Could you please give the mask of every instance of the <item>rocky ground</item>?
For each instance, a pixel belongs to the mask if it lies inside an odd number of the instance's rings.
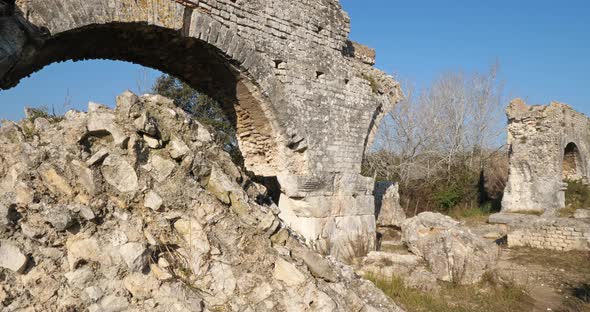
[[[367,276],[394,298],[408,311],[511,311],[590,311],[590,253],[585,251],[571,251],[567,252],[527,248],[507,248],[505,237],[506,227],[502,225],[487,224],[482,220],[462,220],[458,222],[442,216],[429,213],[404,221],[400,230],[390,227],[383,227],[379,230],[383,235],[380,251],[372,253],[357,264],[358,272]],[[482,247],[494,245],[497,258],[488,262],[489,266],[479,280],[471,278],[458,283],[449,279],[445,272],[453,272],[453,266],[458,264],[457,259],[474,259],[458,263],[479,263],[488,256],[476,256],[481,248],[474,248],[464,255],[465,245],[475,246],[473,242]],[[475,276],[472,274],[462,274],[461,276]],[[428,225],[424,227],[416,226],[417,224]],[[416,246],[424,247],[416,251]],[[431,244],[433,238],[436,245]],[[462,268],[470,266],[458,265]],[[416,241],[421,241],[417,246]]]
[[[168,99],[150,95],[139,97],[127,92],[118,97],[115,111],[91,102],[87,113],[71,111],[60,117],[47,116],[41,112],[29,110],[26,119],[17,123],[5,121],[0,129],[0,310],[5,311],[378,311],[400,311],[398,307],[371,283],[359,278],[352,269],[331,258],[325,258],[307,249],[277,218],[277,207],[268,200],[263,186],[253,182],[214,141],[214,133],[188,116]]]

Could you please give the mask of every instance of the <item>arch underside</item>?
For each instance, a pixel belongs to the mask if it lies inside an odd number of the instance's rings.
[[[127,61],[154,68],[180,78],[195,88],[221,102],[236,126],[238,141],[247,168],[257,175],[275,177],[280,187],[279,209],[284,222],[311,242],[322,241],[318,248],[340,250],[356,235],[366,238],[370,246],[374,240],[375,224],[373,197],[373,179],[361,176],[361,163],[364,151],[371,142],[378,124],[384,114],[402,95],[399,84],[364,60],[362,53],[344,54],[343,49],[348,39],[349,22],[337,0],[305,1],[244,0],[196,0],[193,8],[172,0],[16,0],[21,16],[6,18],[32,24],[33,34],[26,30],[27,38],[15,34],[8,40],[2,39],[3,29],[0,25],[0,86],[14,84],[23,77],[51,63],[67,60],[108,59]],[[3,76],[8,64],[11,72]],[[50,35],[43,36],[42,28]]]
[[[104,59],[126,61],[153,68],[179,78],[197,90],[214,98],[221,104],[229,120],[235,127],[241,151],[244,157],[246,167],[258,175],[273,176],[279,171],[276,140],[279,135],[269,120],[270,111],[264,109],[261,102],[265,100],[251,80],[241,72],[239,65],[226,57],[220,50],[204,41],[183,35],[182,30],[175,30],[139,22],[131,23],[115,23],[90,25],[61,33],[44,40],[40,46],[28,46],[23,53],[26,57],[22,58],[2,79],[4,86],[14,86],[22,79],[50,64],[69,60],[78,61],[92,59]],[[92,79],[92,73],[88,73],[88,79]]]
[[[582,160],[578,146],[574,142],[569,142],[564,149],[562,169],[562,176],[564,180],[569,181],[578,181],[582,180],[586,178],[584,174]]]

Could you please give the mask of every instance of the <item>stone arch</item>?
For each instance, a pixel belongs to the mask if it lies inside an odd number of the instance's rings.
[[[106,59],[126,61],[154,68],[180,78],[198,90],[211,96],[221,102],[230,120],[236,127],[239,144],[245,159],[246,167],[258,175],[273,176],[286,169],[283,153],[286,139],[277,119],[273,104],[280,95],[282,89],[279,81],[275,79],[270,62],[264,55],[258,52],[254,44],[200,10],[170,1],[140,1],[130,0],[114,1],[99,0],[95,1],[54,1],[55,10],[45,1],[17,1],[19,10],[11,16],[0,18],[0,88],[14,87],[21,79],[50,64],[67,60]]]
[[[563,150],[562,169],[562,179],[565,180],[575,181],[580,180],[586,178],[584,174],[582,159],[578,146],[573,142],[569,142]]]

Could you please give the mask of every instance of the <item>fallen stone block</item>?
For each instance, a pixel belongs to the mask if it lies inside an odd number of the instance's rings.
[[[22,253],[20,249],[8,241],[2,240],[0,243],[0,267],[10,270],[17,273],[23,273],[27,265],[28,261],[27,256]]]

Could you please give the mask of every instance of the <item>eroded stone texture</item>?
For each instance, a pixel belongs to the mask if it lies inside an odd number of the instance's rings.
[[[267,197],[260,186],[231,161],[231,157],[212,141],[200,141],[199,128],[207,128],[163,97],[145,96],[138,98],[128,92],[118,98],[117,110],[103,112],[115,114],[115,124],[129,140],[127,146],[122,146],[103,133],[82,128],[79,141],[69,141],[66,135],[74,125],[86,125],[96,114],[69,111],[64,119],[52,119],[43,131],[31,130],[35,123],[28,118],[16,123],[3,123],[0,128],[0,173],[8,173],[0,179],[0,289],[0,311],[151,311],[155,312],[200,311],[402,311],[370,282],[362,279],[334,257],[325,257],[307,247],[302,239],[278,218],[279,210]],[[133,122],[139,111],[149,113],[166,147],[173,140],[188,147],[181,160],[172,150],[147,146]],[[78,179],[78,171],[67,169],[74,159],[79,164],[90,163],[89,169],[95,186],[91,195],[83,184],[69,183]],[[69,187],[70,192],[52,191],[43,168],[52,168]],[[18,185],[22,183],[36,202],[22,203],[6,185]],[[131,174],[135,191],[123,192],[116,188],[112,181],[125,181]],[[126,163],[118,176],[104,169],[105,165]],[[107,158],[93,156],[106,149]]]
[[[262,176],[277,176],[281,184],[282,197],[280,206],[288,223],[298,230],[310,224],[313,229],[306,237],[312,242],[324,240],[316,245],[328,251],[345,248],[326,248],[352,235],[373,235],[375,224],[371,220],[372,212],[356,209],[359,205],[372,207],[372,187],[367,187],[368,180],[360,176],[361,161],[366,147],[371,143],[378,125],[385,112],[403,96],[398,83],[372,66],[376,57],[373,50],[348,41],[349,19],[337,0],[304,1],[238,0],[205,0],[192,2],[165,0],[99,0],[89,1],[67,0],[17,0],[17,14],[0,17],[0,81],[3,88],[15,85],[22,78],[49,64],[58,61],[102,58],[129,61],[158,69],[182,79],[194,87],[220,101],[236,126],[240,147],[248,169]],[[122,144],[126,142],[117,130],[104,125],[99,130],[108,132]],[[160,139],[145,135],[151,146],[159,146]],[[178,145],[173,150],[179,158],[183,151]],[[325,206],[335,213],[320,211]]]
[[[377,226],[390,227],[401,227],[401,225],[406,218],[406,214],[400,203],[399,184],[390,182],[377,182],[375,189],[375,198],[377,222]]]
[[[554,102],[547,106],[529,106],[519,99],[512,101],[507,109],[507,113],[509,121],[508,130],[508,143],[510,147],[510,173],[502,203],[502,212],[539,211],[553,216],[558,209],[565,207],[565,180],[580,180],[587,183],[588,171],[588,158],[590,151],[590,120],[584,115],[575,111],[569,106],[565,104]]]
[[[463,284],[473,284],[481,281],[483,275],[494,270],[499,253],[499,248],[495,243],[486,241],[474,234],[459,222],[447,216],[438,213],[424,212],[414,217],[405,220],[402,225],[402,239],[412,253],[423,258],[426,262],[430,270],[439,280]]]
[[[520,214],[502,213],[498,213],[490,216],[488,223],[501,224],[508,228],[507,241],[509,247],[527,247],[563,251],[580,250],[585,251],[590,250],[590,221],[586,219],[559,218]]]

